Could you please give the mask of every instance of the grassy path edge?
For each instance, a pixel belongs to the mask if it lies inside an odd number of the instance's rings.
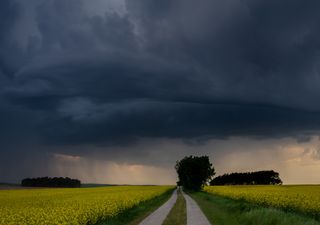
[[[265,207],[253,204],[245,201],[239,200],[232,200],[232,199],[204,192],[196,192],[194,193],[190,193],[190,195],[198,204],[212,225],[281,225],[320,225],[320,222],[310,217],[291,212],[286,212],[280,209],[276,209],[271,207]]]
[[[174,188],[173,188],[156,197],[149,200],[145,201],[134,207],[126,210],[122,212],[117,216],[116,217],[104,220],[97,223],[94,225],[137,225],[144,219],[163,204],[170,198],[174,190]]]
[[[167,217],[163,223],[162,225],[187,225],[187,218],[186,205],[186,201],[183,195],[182,194],[180,189],[177,189],[177,195],[178,195],[176,203],[170,211]]]

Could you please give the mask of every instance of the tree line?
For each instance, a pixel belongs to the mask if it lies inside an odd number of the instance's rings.
[[[271,185],[282,184],[282,182],[279,176],[279,173],[272,170],[267,171],[246,172],[242,173],[234,173],[226,174],[216,177],[212,180],[210,181],[210,185]]]
[[[179,180],[177,183],[178,185],[190,190],[199,191],[205,183],[206,183],[214,176],[215,172],[214,168],[210,162],[208,156],[203,156],[199,157],[193,156],[188,156],[190,157],[186,157],[180,161],[177,161],[175,168],[178,174]]]
[[[80,180],[74,179],[72,179],[68,177],[52,177],[54,178],[46,177],[40,177],[36,178],[26,178],[21,181],[21,185],[25,187],[73,187],[73,188],[82,186]]]
[[[186,189],[194,191],[198,191],[202,189],[206,185],[210,184],[211,185],[271,185],[282,184],[281,180],[278,173],[272,170],[240,173],[236,173],[226,174],[213,178],[215,174],[215,170],[212,164],[209,160],[209,156],[186,156],[181,160],[176,162],[175,168],[177,172],[179,180],[177,183],[178,186],[182,186]]]

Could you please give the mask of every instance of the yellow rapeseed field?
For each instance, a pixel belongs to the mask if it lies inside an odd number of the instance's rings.
[[[116,216],[122,211],[132,207],[144,201],[158,196],[173,188],[169,186],[117,186],[115,187],[83,188],[68,188],[46,189],[3,190],[0,190],[0,225],[6,225],[51,224],[64,225],[93,224],[102,219]]]
[[[227,197],[234,199],[241,199],[258,204],[266,206],[270,206],[284,209],[292,211],[298,211],[319,216],[320,214],[320,185],[300,185],[266,186],[263,185],[259,186],[250,185],[246,186],[215,186],[205,187],[204,191]]]

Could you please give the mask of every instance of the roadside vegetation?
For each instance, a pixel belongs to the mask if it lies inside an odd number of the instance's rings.
[[[186,206],[186,202],[182,194],[180,189],[178,189],[177,192],[178,195],[177,200],[174,206],[171,210],[164,222],[163,225],[187,225],[187,219]]]
[[[250,185],[242,185],[238,186],[213,186],[205,187],[204,191],[214,194],[226,197],[237,200],[244,200],[251,203],[262,206],[269,206],[287,211],[294,212],[302,213],[310,216],[319,218],[320,212],[320,186],[318,185]]]
[[[161,195],[154,198],[141,203],[138,205],[130,209],[124,211],[116,216],[116,217],[108,219],[96,224],[97,225],[137,225],[142,221],[154,211],[162,205],[171,197],[173,190],[173,189],[167,191]]]
[[[190,194],[193,199],[197,202],[212,225],[320,225],[320,222],[314,219],[307,216],[281,210],[270,207],[265,207],[259,206],[255,204],[249,203],[243,200],[234,200],[216,195],[203,192],[195,192]]]
[[[178,186],[182,186],[185,190],[196,191],[201,191],[205,184],[206,184],[210,181],[215,174],[215,170],[211,162],[210,161],[208,156],[191,156],[193,155],[185,157],[181,160],[176,162],[175,168],[178,176],[179,180],[177,183]]]

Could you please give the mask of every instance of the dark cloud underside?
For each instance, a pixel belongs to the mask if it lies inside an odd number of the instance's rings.
[[[2,0],[0,4],[0,139],[3,146],[1,156],[11,155],[6,149],[16,149],[14,140],[25,140],[32,146],[64,146],[90,144],[114,146],[133,143],[141,138],[166,138],[197,139],[202,137],[223,139],[233,136],[260,138],[293,137],[299,139],[319,133],[320,123],[320,57],[320,29],[320,2],[316,0],[306,2],[295,0],[291,1],[233,0],[220,1],[205,0],[201,2],[190,0],[159,1],[149,0],[103,1],[54,0],[42,1]]]

